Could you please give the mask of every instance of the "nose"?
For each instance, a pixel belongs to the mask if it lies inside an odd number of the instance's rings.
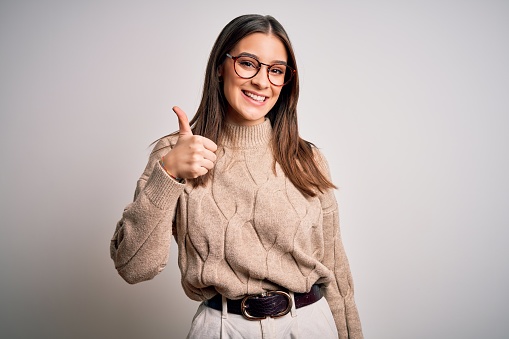
[[[267,88],[270,86],[270,82],[268,78],[268,68],[269,66],[263,64],[259,66],[261,67],[259,71],[251,80],[252,83],[260,88]]]

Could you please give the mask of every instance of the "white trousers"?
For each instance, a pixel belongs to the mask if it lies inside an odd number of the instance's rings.
[[[338,338],[337,330],[335,324],[330,308],[325,298],[322,297],[320,300],[310,305],[297,309],[293,306],[291,313],[279,318],[267,318],[262,320],[254,321],[245,319],[242,315],[233,314],[227,312],[226,300],[223,296],[223,311],[219,311],[206,306],[202,303],[199,307],[196,314],[193,319],[190,331],[187,338],[190,339],[200,339],[204,338],[217,339],[225,339],[229,338],[236,339],[256,339],[260,338],[267,339],[281,339],[285,338],[300,339],[319,338],[321,339]],[[293,293],[291,293],[293,305],[295,305],[293,297]]]

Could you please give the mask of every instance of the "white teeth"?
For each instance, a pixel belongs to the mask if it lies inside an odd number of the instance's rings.
[[[254,100],[261,102],[263,102],[264,101],[266,97],[262,96],[260,96],[253,94],[249,92],[244,92],[245,94]]]

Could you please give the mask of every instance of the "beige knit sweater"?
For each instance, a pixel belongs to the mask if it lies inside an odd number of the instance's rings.
[[[178,259],[185,293],[193,300],[206,300],[218,293],[235,300],[245,295],[283,288],[296,292],[307,292],[315,282],[323,285],[323,291],[333,313],[340,338],[363,338],[355,301],[351,274],[340,236],[337,204],[332,190],[315,197],[302,196],[276,163],[276,175],[272,169],[273,159],[270,144],[272,132],[270,120],[261,124],[254,126],[227,125],[226,133],[218,144],[217,159],[213,177],[207,186],[194,188],[190,185],[177,183],[167,175],[158,162],[168,148],[152,154],[144,172],[138,181],[133,202],[127,206],[111,240],[111,256],[120,275],[131,284],[154,278],[165,267],[168,258],[172,229],[178,245]],[[165,138],[159,142],[155,149],[174,144],[176,138]],[[317,158],[327,172],[324,158],[316,151]]]

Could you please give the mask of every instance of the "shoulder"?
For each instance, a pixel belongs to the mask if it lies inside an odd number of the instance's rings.
[[[329,179],[330,181],[330,171],[328,162],[325,156],[320,150],[318,147],[313,144],[311,144],[311,148],[313,153],[313,157],[315,162],[324,175],[326,175]]]
[[[328,189],[322,192],[319,192],[318,197],[321,203],[323,209],[325,213],[329,213],[333,211],[337,210],[337,203],[333,189]],[[313,154],[314,160],[320,171],[325,175],[328,180],[331,180],[331,175],[329,165],[327,160],[324,154],[314,145],[312,145]]]

